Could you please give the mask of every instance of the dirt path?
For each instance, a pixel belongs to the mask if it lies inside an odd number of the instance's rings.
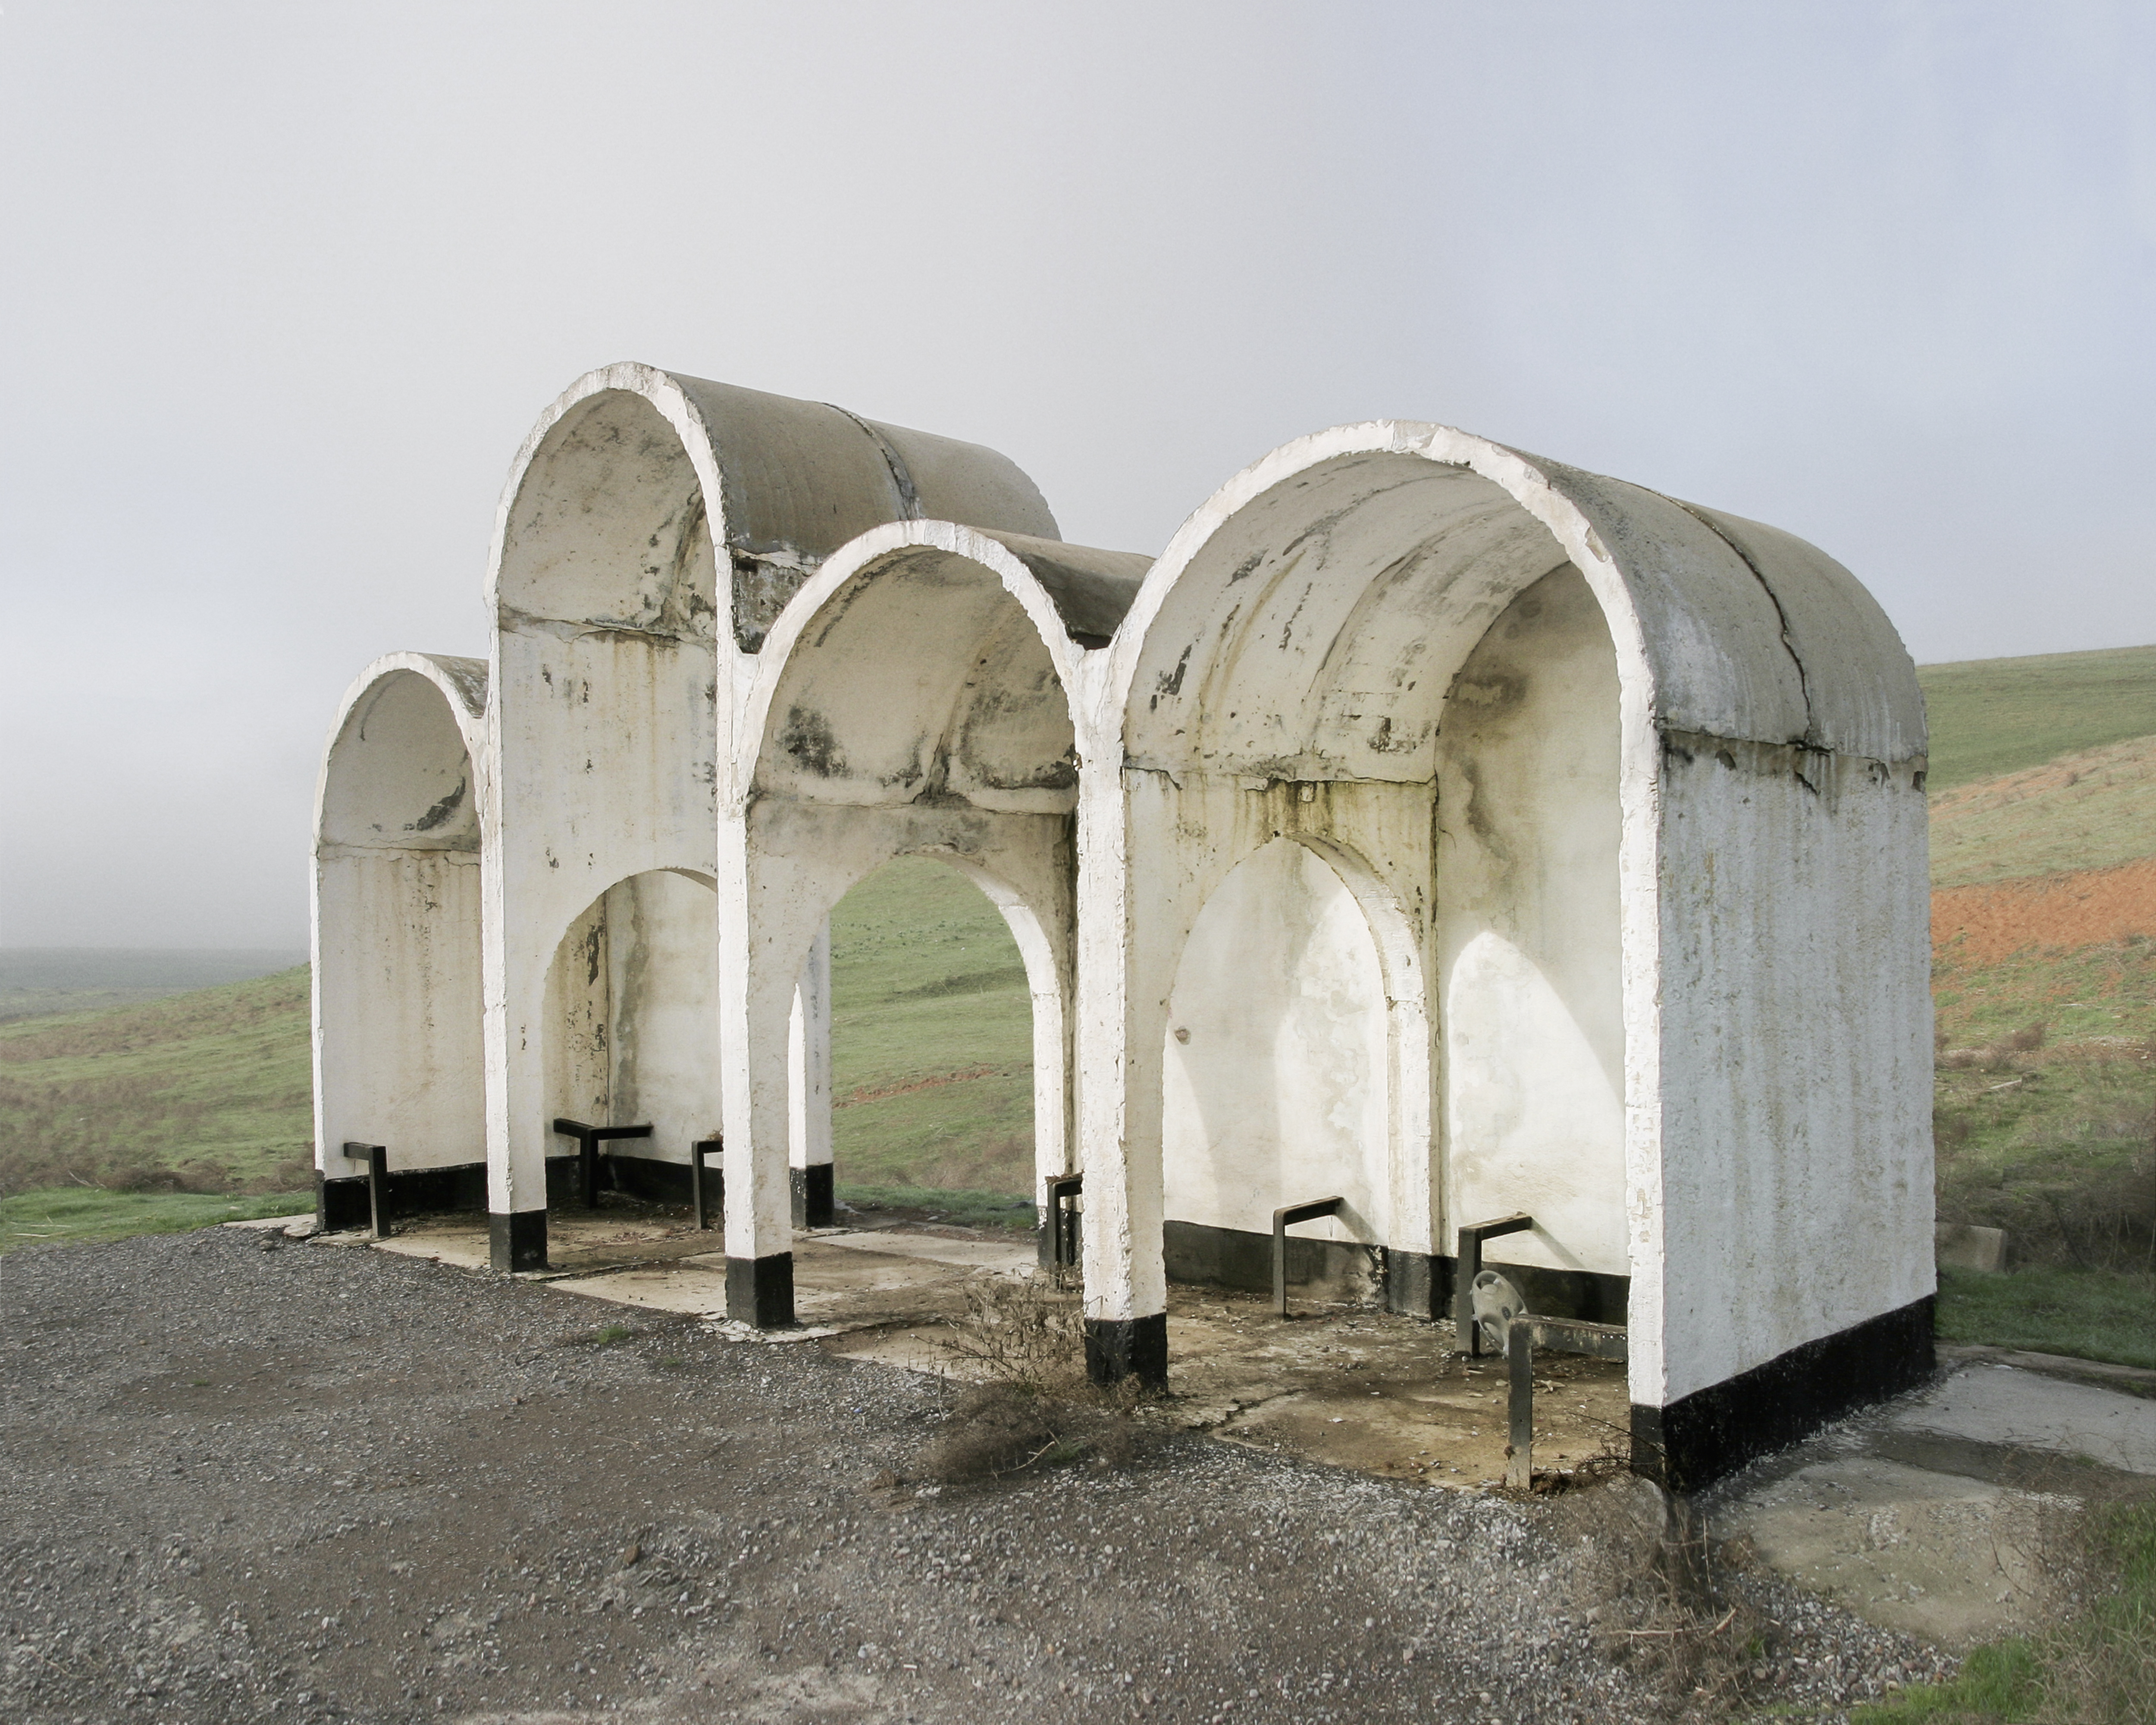
[[[942,1419],[950,1389],[916,1374],[794,1348],[736,1344],[666,1314],[623,1314],[546,1289],[376,1252],[335,1250],[216,1229],[5,1259],[6,1426],[0,1437],[0,1545],[9,1585],[0,1712],[12,1721],[671,1721],[1566,1720],[1666,1717],[1669,1707],[1600,1651],[1575,1587],[1579,1536],[1502,1500],[1365,1478],[1180,1435],[1126,1469],[1083,1466],[937,1492],[888,1483]],[[1773,1629],[1758,1681],[1784,1702],[1833,1702],[1934,1665],[1911,1645],[1761,1579],[1758,1599]],[[589,1327],[620,1317],[644,1330],[610,1343]]]

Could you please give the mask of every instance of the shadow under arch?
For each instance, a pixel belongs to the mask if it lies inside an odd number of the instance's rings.
[[[690,1194],[690,1146],[719,1134],[722,1090],[717,1047],[715,956],[718,923],[714,879],[701,870],[675,868],[644,870],[613,883],[569,922],[555,943],[547,976],[542,1054],[547,1118],[567,1117],[594,1126],[649,1125],[649,1138],[614,1142],[603,1159],[610,1189],[660,1201],[681,1203]],[[549,1199],[556,1204],[575,1199],[575,1158],[561,1138],[549,1160]]]
[[[326,1228],[363,1225],[368,1215],[365,1160],[344,1155],[346,1143],[384,1146],[390,1171],[387,1201],[393,1214],[421,1209],[483,1207],[485,1160],[485,1068],[481,1019],[481,783],[486,666],[473,660],[403,652],[371,664],[343,697],[319,773],[314,815],[311,946],[315,1137],[318,1218]]]

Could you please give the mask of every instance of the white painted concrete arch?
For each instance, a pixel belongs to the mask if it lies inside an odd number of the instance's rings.
[[[547,1122],[562,1108],[667,1115],[672,1138],[726,1127],[730,1310],[760,1323],[791,1314],[788,1162],[816,1161],[829,907],[884,861],[931,855],[967,871],[1005,911],[1032,978],[1040,1172],[1083,1164],[1087,1318],[1102,1370],[1164,1368],[1166,1223],[1233,1235],[1245,1262],[1261,1216],[1337,1168],[1353,1203],[1337,1231],[1386,1255],[1389,1299],[1432,1315],[1461,1224],[1524,1208],[1538,1226],[1494,1251],[1544,1289],[1629,1302],[1633,1401],[1644,1447],[1686,1457],[1669,1476],[1728,1465],[1738,1382],[1757,1436],[1795,1385],[1896,1387],[1928,1357],[1931,1187],[1922,711],[1908,656],[1874,601],[1831,558],[1775,530],[1431,424],[1377,420],[1302,438],[1256,462],[1195,511],[1158,561],[1065,545],[1031,481],[995,453],[811,403],[623,364],[588,374],[548,408],[519,454],[501,503],[486,590],[495,629],[488,665],[385,660],[353,691],[326,764],[317,825],[319,1135],[376,1142],[468,1114],[474,1086],[394,1081],[419,1032],[474,992],[469,966],[372,993],[480,933],[488,1199],[504,1268],[544,1262]],[[608,1030],[604,1072],[557,1057],[583,1020]],[[561,955],[589,947],[579,998]]]
[[[1003,456],[978,446],[870,421],[831,405],[798,401],[626,363],[587,374],[549,408],[518,454],[499,512],[487,590],[495,623],[487,724],[496,846],[487,886],[490,1209],[531,1219],[543,1209],[547,1080],[542,1070],[554,936],[619,881],[668,870],[717,875],[721,786],[733,773],[736,717],[767,635],[801,586],[841,544],[882,522],[933,512],[1020,532],[1053,535],[1055,525],[1030,481]],[[828,1023],[812,986],[795,1050],[804,1072],[821,1070]],[[793,1135],[813,1147],[819,1122],[804,1113]]]
[[[741,706],[736,772],[721,821],[721,962],[729,1067],[747,1074],[747,1095],[728,1097],[728,1189],[756,1191],[756,1208],[729,1212],[728,1255],[765,1258],[780,1249],[778,1125],[786,1110],[782,985],[843,893],[889,860],[906,855],[930,855],[962,870],[998,906],[1025,961],[1034,1007],[1035,1159],[1041,1180],[1067,1171],[1075,856],[1071,829],[1081,746],[1078,726],[1098,655],[1079,643],[1107,639],[1147,560],[942,521],[905,521],[875,529],[839,551],[803,588],[770,633]]]
[[[1546,1219],[1527,1260],[1630,1276],[1634,1401],[1658,1408],[1922,1297],[1931,1167],[1917,1072],[1925,1063],[1922,707],[1908,657],[1876,603],[1833,561],[1787,536],[1434,425],[1378,421],[1301,439],[1251,466],[1190,517],[1147,577],[1109,653],[1097,727],[1121,732],[1122,769],[1083,786],[1081,1134],[1089,1179],[1089,1312],[1112,1323],[1161,1309],[1158,1050],[1178,952],[1214,879],[1265,835],[1301,825],[1369,857],[1416,929],[1426,970],[1445,978],[1432,1062],[1440,1156],[1424,1250],[1449,1250],[1449,1230],[1503,1198]],[[1511,672],[1540,692],[1536,741],[1473,737],[1475,703],[1514,697],[1470,670],[1496,633],[1519,636]],[[1470,831],[1477,781],[1510,774],[1503,834]],[[1476,1050],[1505,1023],[1526,1062],[1478,1066]],[[1869,963],[1876,985],[1852,992],[1855,968]]]
[[[328,1178],[349,1178],[364,1168],[341,1154],[346,1142],[385,1145],[399,1171],[479,1163],[485,1151],[483,1044],[480,1031],[481,783],[485,665],[477,660],[396,653],[369,665],[341,701],[317,781],[312,878],[311,953],[316,1163]]]

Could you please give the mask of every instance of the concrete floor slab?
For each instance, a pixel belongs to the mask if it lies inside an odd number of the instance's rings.
[[[1389,1477],[1455,1486],[1496,1485],[1503,1479],[1507,1440],[1507,1377],[1501,1362],[1454,1353],[1451,1327],[1362,1308],[1335,1308],[1282,1321],[1263,1296],[1194,1288],[1171,1289],[1169,1318],[1171,1418],[1227,1440]],[[1554,1480],[1591,1461],[1623,1455],[1630,1425],[1624,1367],[1579,1356],[1546,1354],[1537,1358],[1537,1476]]]
[[[1012,1241],[891,1230],[821,1233],[813,1236],[815,1245],[907,1257],[968,1269],[1014,1272],[1030,1270],[1037,1262],[1037,1250],[1030,1240]],[[797,1240],[797,1259],[803,1242]]]
[[[2123,1471],[2156,1476],[2156,1401],[1999,1365],[1988,1363],[1956,1371],[1935,1389],[1895,1413],[1893,1428],[2007,1447],[2030,1448],[2084,1457]]]
[[[724,1261],[700,1258],[587,1276],[558,1279],[549,1285],[558,1291],[645,1309],[721,1319],[726,1317],[726,1281]]]
[[[1722,1536],[1748,1535],[1767,1564],[1870,1620],[1958,1649],[2039,1626],[2071,1582],[2058,1532],[2064,1516],[2078,1501],[1912,1467],[1870,1455],[1817,1462],[1767,1484],[1723,1513],[1717,1529]]]

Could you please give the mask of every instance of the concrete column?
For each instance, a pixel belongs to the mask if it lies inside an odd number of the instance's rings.
[[[1152,894],[1135,891],[1127,868],[1132,819],[1119,774],[1107,771],[1081,779],[1077,962],[1078,1140],[1085,1183],[1082,1240],[1086,1346],[1089,1376],[1103,1384],[1132,1376],[1164,1384],[1167,1369],[1166,1281],[1162,1235],[1163,1209],[1161,1158],[1162,1050],[1168,980],[1158,959],[1163,908]]]
[[[496,846],[482,852],[483,891],[488,906],[484,922],[484,1041],[486,1070],[486,1130],[490,1263],[497,1271],[543,1270],[547,1263],[547,1121],[543,1025],[538,1021],[544,999],[547,957],[519,949],[508,937]]]
[[[789,1162],[793,1226],[805,1229],[832,1226],[834,1179],[830,1083],[830,1008],[831,942],[828,917],[812,946],[796,985],[789,1024]]]
[[[719,833],[719,917],[720,1034],[726,1196],[725,1232],[729,1317],[757,1327],[783,1327],[793,1323],[791,1182],[790,1030],[801,968],[785,922],[786,883],[763,877],[785,874],[784,866],[752,868],[747,823],[740,817],[721,817]]]

